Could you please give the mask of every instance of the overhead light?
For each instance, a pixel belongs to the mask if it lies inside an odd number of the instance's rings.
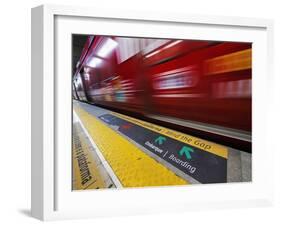
[[[174,41],[167,45],[162,48],[152,52],[146,55],[145,58],[148,58],[154,55],[159,53],[165,49],[169,48],[183,41],[184,40],[176,40],[178,41]]]
[[[87,63],[88,66],[91,67],[95,68],[96,67],[102,62],[102,60],[98,58],[94,57],[90,59]]]
[[[98,51],[97,55],[104,58],[115,49],[118,44],[117,42],[112,39],[108,38],[110,39],[108,39],[104,42],[102,46]]]
[[[80,61],[78,61],[76,65],[76,67],[77,69],[80,65]]]
[[[178,41],[174,41],[164,47],[164,49],[170,48],[171,47],[183,41],[184,40],[176,40]]]
[[[160,51],[161,50],[157,50],[145,56],[145,58],[148,58],[154,55],[159,53]]]

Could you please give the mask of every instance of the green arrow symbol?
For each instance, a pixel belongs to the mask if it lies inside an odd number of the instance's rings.
[[[158,136],[160,137],[156,138],[154,142],[160,144],[158,145],[162,145],[165,140],[166,142],[166,138],[162,136]]]
[[[190,152],[194,152],[195,151],[191,148],[186,146],[183,146],[181,150],[179,151],[179,155],[182,156],[183,156],[184,153],[187,159],[191,159],[192,158],[190,154]]]

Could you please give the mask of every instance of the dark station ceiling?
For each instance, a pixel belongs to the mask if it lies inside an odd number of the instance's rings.
[[[79,35],[73,34],[72,37],[72,77],[76,71],[76,65],[80,58],[81,53],[85,43],[88,36],[86,35]]]

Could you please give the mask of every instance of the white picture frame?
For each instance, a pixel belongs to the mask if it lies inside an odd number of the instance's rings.
[[[111,9],[104,10],[91,8],[50,5],[44,5],[32,9],[32,135],[32,203],[31,210],[32,216],[42,220],[48,220],[136,214],[163,212],[172,212],[199,209],[258,206],[271,204],[273,200],[273,179],[266,174],[273,170],[273,151],[268,148],[266,137],[266,123],[268,98],[273,80],[272,66],[273,58],[273,21],[263,19],[190,15],[164,13],[122,11]],[[95,34],[104,34],[147,37],[205,39],[231,41],[244,41],[253,42],[253,175],[251,183],[242,183],[201,185],[182,187],[173,187],[114,190],[71,192],[71,157],[71,101],[71,46],[68,39],[72,33],[87,34],[92,33],[90,29],[95,24]],[[263,156],[264,149],[267,154]]]

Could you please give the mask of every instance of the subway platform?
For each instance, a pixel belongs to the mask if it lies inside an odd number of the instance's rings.
[[[137,187],[181,185],[237,182],[251,182],[251,154],[228,147],[173,130],[148,122],[96,106],[80,102],[73,100],[73,143],[72,148],[73,164],[73,190]]]

